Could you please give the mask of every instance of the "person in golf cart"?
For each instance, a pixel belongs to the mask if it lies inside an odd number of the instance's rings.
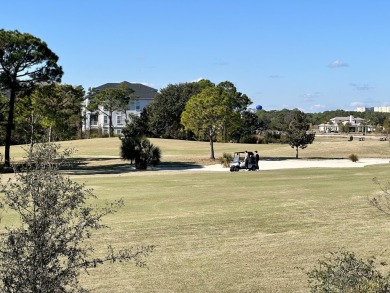
[[[238,171],[241,169],[252,170],[254,171],[258,169],[258,167],[256,164],[256,159],[254,153],[249,151],[246,151],[242,152],[235,152],[234,155],[233,160],[230,165],[230,171]]]

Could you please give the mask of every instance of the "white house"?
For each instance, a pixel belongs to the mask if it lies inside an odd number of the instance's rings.
[[[319,131],[324,132],[339,132],[340,130],[340,124],[345,125],[349,124],[349,128],[351,132],[369,132],[373,131],[373,127],[370,125],[364,125],[364,120],[366,119],[360,118],[356,118],[352,115],[348,116],[350,117],[335,117],[331,119],[329,123],[325,124],[320,124],[319,127]]]
[[[134,114],[139,116],[142,110],[153,101],[157,93],[156,89],[137,83],[130,83],[125,81],[124,84],[125,84],[134,91],[134,95],[136,98],[129,103],[128,108],[126,112],[118,111],[113,112],[112,115],[114,131],[115,134],[121,134],[122,130],[126,123],[129,117],[129,114]],[[101,108],[102,111],[98,111],[92,112],[87,110],[88,104],[91,102],[87,95],[84,106],[83,112],[85,119],[84,117],[83,127],[83,131],[88,132],[86,131],[101,129],[103,134],[109,134],[109,125],[108,116],[103,113],[104,109]],[[95,90],[100,91],[106,89],[113,88],[117,87],[120,83],[107,83],[95,88]]]

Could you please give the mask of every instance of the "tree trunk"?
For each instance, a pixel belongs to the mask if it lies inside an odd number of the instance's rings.
[[[32,148],[34,144],[34,139],[35,125],[34,116],[32,113],[31,118],[31,122],[30,120],[31,125],[30,138],[30,147],[32,150]]]
[[[91,121],[92,111],[89,115],[89,121],[88,136],[89,140],[91,137],[91,125],[92,127]]]
[[[113,127],[112,116],[112,112],[110,112],[108,116],[109,118],[109,137],[111,137],[113,133]]]
[[[50,126],[49,128],[48,141],[50,143],[52,139],[52,127]]]
[[[214,150],[213,141],[213,136],[211,132],[210,135],[210,159],[215,160]]]
[[[299,148],[297,146],[296,148],[296,159],[298,159],[298,152]]]
[[[12,130],[14,126],[14,108],[16,97],[16,93],[15,89],[11,89],[10,95],[9,108],[8,119],[6,129],[5,150],[5,159],[4,166],[6,167],[10,167],[10,152],[11,140]]]

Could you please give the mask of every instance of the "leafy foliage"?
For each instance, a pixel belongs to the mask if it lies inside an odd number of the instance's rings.
[[[30,34],[25,33],[23,34],[18,31],[8,31],[1,29],[0,32],[0,85],[1,89],[8,90],[10,94],[8,106],[8,119],[6,127],[5,156],[5,166],[10,167],[10,153],[11,137],[14,126],[14,117],[15,105],[18,93],[24,92],[24,94],[28,94],[37,84],[43,83],[60,82],[63,72],[61,67],[57,65],[58,60],[58,56],[49,49],[46,43],[35,37]]]
[[[147,107],[149,116],[149,127],[154,136],[168,138],[180,138],[180,134],[182,130],[182,127],[180,123],[180,118],[187,102],[193,95],[200,93],[201,89],[201,84],[197,82],[187,83],[171,84],[164,88],[158,93],[152,103]]]
[[[16,106],[15,113],[16,115],[15,120],[17,123],[17,133],[19,137],[17,142],[22,143],[29,143],[33,144],[36,141],[43,141],[43,136],[47,137],[49,141],[58,140],[63,140],[75,138],[75,134],[81,127],[81,109],[84,98],[84,89],[80,86],[76,87],[64,84],[54,84],[38,86],[31,94],[20,97],[19,102]]]
[[[144,137],[140,129],[136,127],[136,124],[130,123],[124,128],[123,133],[123,137],[120,138],[122,142],[121,147],[121,158],[125,160],[130,160],[132,165],[134,160],[136,169],[141,169],[145,170],[149,166],[155,167],[160,163],[161,157],[161,151],[158,147],[153,145],[148,139]],[[137,119],[133,120],[137,122]]]
[[[130,88],[124,83],[120,83],[117,87],[113,88],[109,88],[99,91],[95,89],[90,89],[88,94],[90,101],[88,108],[91,111],[98,111],[102,113],[108,117],[109,127],[109,137],[113,136],[113,123],[112,119],[114,111],[121,111],[125,113],[128,107],[130,101],[135,98],[133,95],[134,91]]]
[[[126,261],[135,260],[137,265],[144,266],[143,257],[152,251],[153,247],[149,246],[136,249],[125,249],[117,252],[109,245],[106,257],[93,257],[93,242],[89,241],[93,231],[104,228],[102,221],[103,217],[116,212],[123,204],[122,200],[110,203],[101,209],[86,204],[89,200],[95,198],[92,192],[83,185],[76,183],[65,177],[59,172],[59,168],[64,165],[64,158],[72,153],[68,149],[60,155],[58,146],[47,144],[40,144],[28,150],[28,157],[21,173],[16,171],[16,180],[1,184],[2,200],[2,205],[17,213],[21,225],[14,227],[5,227],[5,231],[0,240],[0,287],[2,292],[22,293],[27,292],[88,292],[79,286],[78,279],[81,270],[87,270],[105,262]]]
[[[240,120],[240,115],[234,109],[234,104],[232,100],[232,95],[224,89],[217,87],[209,87],[204,89],[201,93],[192,97],[187,103],[184,112],[182,113],[181,122],[184,125],[185,129],[193,132],[197,135],[207,137],[210,143],[210,159],[215,159],[213,143],[216,138],[217,134],[226,135],[226,132],[232,131],[239,126]]]
[[[357,162],[359,159],[357,155],[355,154],[351,154],[350,153],[349,158],[352,162]]]
[[[224,166],[222,167],[228,168],[233,159],[233,155],[229,153],[223,153],[223,154],[219,159],[220,163]]]
[[[376,267],[374,258],[369,258],[366,261],[357,257],[353,252],[349,252],[344,250],[341,250],[335,253],[331,253],[330,256],[318,261],[318,266],[307,273],[310,288],[312,292],[334,293],[341,292],[365,293],[390,292],[390,280],[389,276],[383,276]]]
[[[232,141],[236,142],[247,143],[249,137],[255,136],[258,131],[260,130],[261,126],[259,122],[258,118],[255,113],[246,110],[242,112],[241,111],[240,117],[241,115],[241,123],[240,123],[238,128],[231,132],[230,139]],[[255,137],[255,144],[257,139]],[[253,143],[252,141],[249,143]]]
[[[315,140],[315,133],[308,133],[309,125],[307,122],[305,114],[301,111],[296,109],[297,110],[292,111],[290,117],[289,127],[287,131],[288,135],[289,143],[291,147],[296,149],[296,157],[298,160],[298,148],[304,149]]]

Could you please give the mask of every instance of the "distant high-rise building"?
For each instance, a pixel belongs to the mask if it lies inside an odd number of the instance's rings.
[[[356,108],[355,112],[379,112],[390,113],[390,106],[379,106],[377,107],[360,107]]]
[[[381,106],[379,107],[374,107],[374,112],[381,112],[390,113],[390,107],[388,106]]]
[[[374,107],[358,107],[357,109],[356,107],[356,112],[374,112]]]

